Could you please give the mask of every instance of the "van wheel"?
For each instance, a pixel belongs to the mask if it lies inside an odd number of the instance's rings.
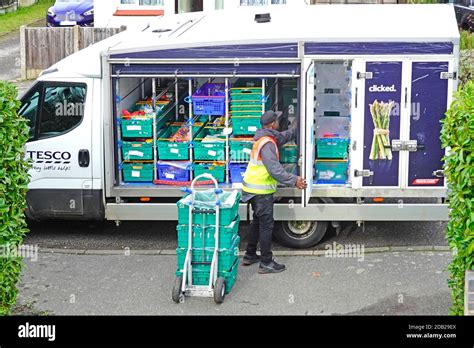
[[[327,232],[328,226],[328,221],[283,221],[276,224],[275,237],[280,244],[287,247],[300,249],[313,247],[315,245],[320,242]]]

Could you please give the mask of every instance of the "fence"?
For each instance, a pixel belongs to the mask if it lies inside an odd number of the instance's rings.
[[[18,7],[18,0],[0,0],[0,15],[10,12],[16,11]]]
[[[44,28],[30,27],[22,26],[20,30],[21,58],[21,71],[22,79],[35,79],[41,72],[62,59],[90,45],[114,35],[126,29],[125,27],[117,28],[102,28],[80,27]]]

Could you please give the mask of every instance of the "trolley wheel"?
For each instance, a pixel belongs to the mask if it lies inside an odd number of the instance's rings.
[[[172,298],[175,303],[183,303],[184,301],[184,296],[181,291],[182,284],[183,278],[182,276],[179,276],[175,278],[175,280],[174,285],[172,291]]]
[[[218,304],[220,304],[224,302],[226,289],[226,283],[224,278],[220,277],[218,278],[217,278],[214,289],[214,301]]]

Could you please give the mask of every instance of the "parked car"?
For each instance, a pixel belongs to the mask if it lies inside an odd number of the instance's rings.
[[[474,0],[455,0],[454,5],[456,16],[457,21],[460,28],[464,30],[469,30],[470,32],[474,32]]]
[[[77,25],[82,26],[94,26],[94,9],[93,0],[56,0],[54,5],[48,9],[47,16],[47,26],[51,27],[66,26],[73,26]]]

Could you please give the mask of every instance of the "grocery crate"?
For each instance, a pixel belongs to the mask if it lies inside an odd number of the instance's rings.
[[[215,244],[215,225],[209,225],[203,226],[195,223],[192,227],[192,242],[194,247],[210,248],[214,248]],[[236,216],[238,217],[228,225],[219,227],[219,249],[229,249],[232,245],[234,236],[238,234],[239,230],[240,216]],[[177,225],[178,248],[188,248],[188,224],[183,224],[181,225]]]
[[[236,258],[238,258],[239,250],[240,238],[238,235],[234,235],[232,238],[230,247],[226,248],[218,248],[218,271],[223,271],[231,269],[231,268],[234,263]],[[192,262],[196,264],[192,268],[201,268],[198,266],[208,266],[206,265],[199,265],[196,263],[211,263],[214,251],[214,247],[204,248],[197,246],[193,244],[192,255]],[[178,270],[183,268],[187,250],[187,248],[179,248],[179,246],[176,250],[177,258],[177,266]]]
[[[264,99],[262,94],[263,90],[261,87],[239,87],[235,88],[231,88],[230,90],[231,96],[231,100],[232,102],[241,101],[245,101],[249,100],[254,101],[258,101],[262,102]]]
[[[257,130],[261,128],[260,119],[260,117],[232,117],[232,122],[233,134],[238,136],[243,135],[254,135]]]
[[[154,164],[123,163],[122,165],[123,173],[123,178],[124,182],[152,182],[154,178]]]
[[[220,118],[215,118],[213,121],[208,123],[205,127],[205,128],[209,135],[221,134],[223,133],[225,126],[225,117],[218,117]]]
[[[324,158],[335,159],[347,159],[348,155],[349,139],[345,138],[320,138],[316,140],[317,148],[317,158],[324,159]]]
[[[226,167],[225,163],[219,162],[209,162],[204,163],[194,163],[194,177],[198,176],[205,173],[210,174],[217,180],[217,182],[221,183],[225,182],[225,177]],[[206,181],[209,179],[204,178],[198,181]]]
[[[124,161],[141,160],[153,160],[153,139],[148,140],[143,142],[132,142],[124,141],[122,144],[122,156]]]
[[[330,161],[320,160],[316,160],[315,165],[315,175],[316,183],[325,184],[345,184],[348,179],[348,161],[335,161],[337,160]]]
[[[158,158],[161,160],[189,160],[189,141],[181,142],[176,142],[172,141],[171,136],[179,130],[182,124],[180,123],[173,123],[172,125],[164,129],[158,136],[157,146],[158,148]],[[202,123],[195,123],[193,127],[193,138],[195,138],[199,133],[204,124]]]
[[[121,121],[122,138],[149,138],[153,137],[153,119],[149,117],[137,117],[133,118],[122,118]]]
[[[333,117],[329,116],[323,117],[316,117],[316,138],[350,138],[350,117],[345,117],[337,116]]]
[[[187,161],[158,161],[157,167],[158,171],[158,176],[159,180],[185,182],[189,181],[190,177],[191,163]]]
[[[220,212],[220,225],[228,225],[237,218],[241,195],[239,191],[235,190],[236,191],[225,191],[219,195],[219,200],[221,201]],[[189,214],[189,208],[188,204],[191,199],[191,195],[187,195],[177,202],[178,210],[178,224],[188,224]],[[214,207],[209,206],[209,213],[198,213],[192,214],[192,224],[208,224],[210,225],[215,224],[215,213],[211,212]],[[200,202],[200,197],[210,191],[195,191],[196,201]]]
[[[257,110],[246,110],[232,111],[230,112],[232,120],[235,117],[261,117],[263,112],[262,111],[261,109]]]
[[[240,108],[252,107],[257,108],[257,107],[261,109],[262,107],[262,100],[243,100],[241,101],[231,101],[230,103],[231,109]]]
[[[240,259],[236,258],[230,270],[226,271],[219,271],[217,276],[225,278],[226,283],[226,294],[230,293],[235,283],[237,277],[238,271],[238,267],[240,263]],[[193,272],[192,276],[194,285],[209,285],[210,266],[205,266],[197,269],[193,268]],[[181,276],[182,274],[181,270],[177,270],[176,276]]]
[[[298,151],[298,147],[295,143],[295,145],[291,144],[287,144],[279,148],[280,160],[281,163],[297,163],[299,156]]]
[[[195,139],[194,144],[194,160],[220,161],[225,161],[225,147],[226,143],[225,141],[225,137],[219,137],[209,134],[208,128],[204,128]],[[205,138],[210,136],[215,140],[211,140]]]
[[[248,165],[247,163],[231,163],[229,166],[230,174],[230,178],[232,183],[241,183],[243,182],[243,178]]]
[[[195,115],[225,115],[225,85],[223,84],[206,83],[200,88],[192,95],[193,111]]]
[[[232,161],[243,162],[247,162],[250,160],[250,156],[253,144],[253,138],[245,137],[247,138],[236,138],[234,137],[229,139],[230,151],[230,157]]]

